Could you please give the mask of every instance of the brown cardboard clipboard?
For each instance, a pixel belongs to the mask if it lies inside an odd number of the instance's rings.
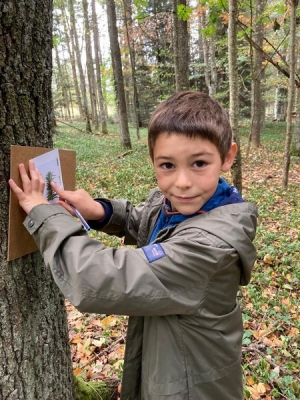
[[[15,259],[31,253],[37,250],[37,247],[33,239],[26,229],[23,225],[26,214],[19,205],[17,198],[14,193],[10,190],[9,213],[8,246],[7,261],[11,261]],[[20,186],[22,186],[18,167],[19,163],[24,163],[25,167],[28,168],[28,161],[33,158],[50,151],[54,148],[30,147],[13,145],[11,148],[10,175],[13,180]],[[59,150],[60,161],[61,165],[62,177],[65,190],[75,190],[76,180],[76,152],[69,150]]]

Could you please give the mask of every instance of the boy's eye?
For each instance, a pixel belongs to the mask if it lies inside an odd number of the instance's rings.
[[[165,162],[167,163],[164,163],[160,166],[164,169],[172,169],[173,168],[173,164],[169,162]]]
[[[195,161],[194,164],[195,167],[200,168],[204,167],[206,164],[204,161],[198,160],[199,161]]]

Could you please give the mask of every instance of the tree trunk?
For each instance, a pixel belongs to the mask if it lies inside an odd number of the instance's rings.
[[[68,18],[64,17],[62,19],[64,29],[64,33],[67,47],[70,57],[70,61],[72,70],[73,83],[75,92],[77,105],[80,118],[82,119],[84,115],[81,95],[79,87],[76,69],[76,60],[73,46],[72,45],[72,40],[71,42],[69,31],[72,30],[68,28],[68,22],[70,22],[66,19]],[[61,4],[61,9],[63,16],[65,16],[66,14],[65,6]]]
[[[74,0],[68,0],[70,19],[71,29],[70,33],[71,39],[73,43],[73,47],[75,50],[76,58],[79,74],[81,93],[83,101],[83,106],[84,116],[86,120],[86,132],[91,133],[92,131],[89,111],[87,97],[85,79],[81,59],[81,54],[76,26],[76,21],[74,5]]]
[[[85,39],[86,62],[89,92],[90,94],[90,101],[92,113],[92,120],[97,131],[99,128],[99,123],[97,105],[96,86],[94,69],[93,60],[91,38],[91,32],[89,19],[88,6],[87,0],[82,0],[83,9],[84,27],[85,35],[84,33]]]
[[[136,128],[136,134],[138,139],[140,139],[140,133],[139,129],[142,125],[139,106],[139,99],[136,78],[136,67],[134,39],[131,37],[132,29],[132,13],[131,0],[123,0],[124,14],[125,23],[127,40],[129,51],[131,67],[131,74],[133,90],[133,106],[135,118]]]
[[[68,83],[65,78],[63,73],[62,68],[60,61],[57,44],[54,44],[55,58],[56,63],[57,67],[57,78],[56,80],[58,85],[57,87],[57,91],[61,90],[62,94],[63,103],[62,107],[64,108],[65,112],[64,114],[68,116],[69,117],[65,118],[71,120],[71,116],[69,99],[69,95],[67,85]]]
[[[187,26],[187,18],[179,17],[178,12],[178,6],[180,5],[186,7],[188,2],[185,0],[173,0],[173,37],[174,55],[175,75],[175,79],[176,91],[186,90],[189,89],[189,42],[188,38],[189,38]]]
[[[100,110],[101,132],[104,134],[108,134],[106,118],[106,114],[105,110],[103,92],[102,88],[101,73],[100,69],[101,67],[101,56],[100,58],[101,53],[98,24],[97,20],[96,7],[96,0],[92,0],[92,10],[93,32],[94,43],[95,61],[96,74],[98,97]]]
[[[258,148],[260,145],[260,136],[264,123],[264,114],[265,108],[263,105],[263,92],[262,81],[264,76],[264,72],[263,59],[261,52],[254,48],[253,51],[254,56],[253,59],[252,88],[251,109],[252,113],[251,138],[251,143],[254,147]],[[263,47],[264,35],[264,24],[261,18],[262,13],[263,14],[266,2],[265,0],[264,1],[258,0],[256,3],[255,19],[254,28],[254,39],[257,44],[261,47]]]
[[[242,159],[240,147],[240,142],[238,130],[238,85],[237,62],[237,27],[238,5],[238,0],[229,0],[229,13],[228,36],[229,76],[230,105],[229,116],[230,114],[230,121],[233,133],[233,140],[237,143],[238,149],[235,161],[232,167],[232,174],[233,184],[237,187],[240,192],[242,192]]]
[[[51,60],[52,40],[52,0],[18,0],[1,7],[0,25],[1,29],[0,45],[1,49],[0,70],[1,81],[0,100],[0,261],[0,398],[10,400],[74,400],[73,378],[65,308],[63,299],[51,276],[50,271],[43,265],[41,255],[37,252],[10,262],[6,262],[9,193],[7,181],[10,175],[10,145],[20,145],[52,147],[52,125],[53,117],[52,110],[51,83],[52,64]]]
[[[287,89],[283,87],[279,86],[276,87],[274,106],[274,121],[285,121],[286,115],[286,107]],[[280,75],[280,72],[278,71],[276,76]]]
[[[294,105],[295,97],[295,75],[296,53],[296,9],[298,5],[298,0],[290,0],[289,2],[291,6],[290,11],[290,33],[289,54],[290,74],[289,78],[288,91],[288,103],[286,123],[286,137],[284,157],[284,165],[283,186],[286,188],[288,185],[288,181],[290,162],[290,150],[292,139],[292,114]]]
[[[101,82],[101,86],[103,99],[103,103],[104,113],[106,122],[107,124],[108,118],[108,106],[105,100],[108,96],[107,83],[105,77],[104,78]],[[98,30],[97,38],[98,39],[94,38],[94,42],[98,40],[99,44],[96,46],[100,49],[97,53],[97,54],[99,58],[99,63],[100,73],[102,74],[101,69],[105,70],[105,65],[104,67],[105,62],[103,62],[102,54],[101,49],[100,33]],[[100,5],[100,14],[105,14],[105,3],[99,3],[99,0],[98,2],[98,8]],[[107,40],[106,36],[102,34],[102,38],[104,36],[105,40]],[[96,35],[96,31],[94,31],[94,35]]]
[[[115,86],[116,92],[117,106],[119,114],[120,124],[120,131],[121,145],[125,148],[131,148],[131,142],[129,133],[127,112],[123,77],[121,57],[120,48],[118,40],[118,34],[116,22],[116,13],[114,0],[107,0],[107,10],[108,28],[109,34],[112,63],[114,74]]]
[[[299,158],[300,156],[300,89],[296,88],[295,100],[296,100],[295,108],[296,114],[294,129],[294,139],[293,143],[295,148],[295,153]],[[296,73],[299,77],[300,71],[300,54],[298,49],[297,54],[297,58]],[[300,47],[296,45],[296,50]]]
[[[211,34],[209,38],[204,35],[200,33],[201,37],[201,43],[203,55],[204,67],[204,72],[205,82],[209,92],[209,95],[214,98],[216,97],[217,75],[216,61],[215,54],[216,50],[215,41],[215,35]],[[207,10],[203,10],[199,17],[200,31],[206,27],[206,14],[209,14],[209,9]]]

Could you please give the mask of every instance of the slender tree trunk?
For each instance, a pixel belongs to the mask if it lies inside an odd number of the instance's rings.
[[[288,185],[288,181],[290,162],[290,149],[292,141],[292,114],[294,105],[295,95],[295,75],[296,53],[296,15],[296,9],[298,5],[298,0],[290,0],[289,2],[291,6],[290,11],[290,33],[289,56],[290,72],[288,88],[288,103],[286,125],[286,137],[284,157],[284,163],[283,186],[286,188]]]
[[[77,65],[79,73],[81,93],[83,101],[84,116],[86,120],[86,132],[91,134],[92,130],[90,116],[87,97],[85,78],[82,65],[81,59],[81,55],[78,36],[76,28],[76,21],[74,5],[74,0],[68,0],[70,19],[71,28],[70,35],[73,42],[73,47],[75,50]]]
[[[211,96],[215,98],[217,93],[217,74],[216,55],[216,47],[215,43],[216,39],[216,35],[212,35],[210,39],[210,66],[211,74],[210,95]]]
[[[174,55],[175,75],[175,79],[176,91],[187,90],[189,87],[189,40],[187,19],[180,18],[178,15],[178,5],[187,6],[187,0],[173,0],[173,37]]]
[[[127,41],[129,49],[130,60],[131,66],[131,74],[133,90],[133,101],[135,118],[136,128],[136,134],[138,139],[140,139],[140,134],[139,129],[142,125],[139,107],[139,99],[136,78],[136,71],[135,52],[134,41],[131,37],[132,25],[132,15],[131,0],[123,0],[124,12],[125,22]]]
[[[102,81],[101,79],[101,84],[103,99],[103,103],[105,118],[106,121],[108,121],[108,110],[107,103],[105,100],[107,97],[108,92],[107,94],[106,80],[104,78]],[[102,56],[101,47],[100,35],[99,32],[97,36],[99,43],[99,47],[98,45],[99,50],[97,54],[98,54],[99,59],[100,73],[103,66],[104,65]],[[101,10],[104,14],[105,12],[105,4],[101,4]],[[99,6],[99,1],[98,4]],[[105,39],[106,41],[106,36]]]
[[[104,100],[102,88],[101,72],[100,68],[102,63],[100,61],[101,59],[100,54],[101,54],[98,24],[97,20],[96,5],[96,0],[92,0],[92,10],[93,32],[94,44],[95,62],[97,86],[99,105],[100,110],[101,132],[104,134],[108,134],[105,109],[104,104]]]
[[[75,89],[76,101],[80,118],[83,118],[84,114],[83,109],[82,100],[79,86],[78,81],[76,69],[76,60],[73,46],[70,37],[67,18],[62,18],[64,30],[64,32],[67,48],[70,56],[70,60],[72,72],[73,81],[74,89]],[[66,15],[65,7],[61,7],[61,12],[62,10],[63,15]]]
[[[1,84],[0,91],[0,268],[0,399],[19,400],[74,400],[73,378],[65,308],[63,299],[51,276],[49,269],[44,266],[40,254],[36,252],[10,262],[6,261],[9,192],[7,182],[10,176],[10,145],[19,145],[52,147],[52,131],[53,115],[51,89],[51,81],[52,63],[51,59],[52,41],[52,0],[17,0],[4,9],[2,4],[0,18],[0,46],[2,50],[0,65]]]
[[[251,144],[256,148],[260,146],[260,136],[264,123],[264,114],[265,108],[263,105],[264,102],[263,97],[263,88],[262,81],[264,76],[264,72],[263,59],[261,52],[254,48],[253,51],[254,56],[253,59],[252,87],[251,100],[252,123],[251,125]],[[255,13],[254,34],[254,39],[257,44],[261,47],[263,47],[264,33],[264,24],[261,19],[261,15],[263,14],[266,3],[266,1],[257,0],[256,3]]]
[[[93,62],[92,50],[91,37],[91,32],[89,18],[88,5],[87,0],[82,0],[83,10],[85,37],[86,61],[88,84],[90,96],[90,101],[92,113],[92,120],[97,131],[99,128],[99,123],[97,105],[96,86],[94,69]]]
[[[286,106],[287,92],[286,88],[279,86],[276,87],[274,106],[274,121],[284,121],[286,117]],[[277,71],[277,76],[279,76],[281,72]]]
[[[58,74],[57,79],[58,86],[57,90],[61,89],[62,93],[63,101],[63,107],[66,113],[67,116],[68,114],[68,119],[71,119],[71,115],[70,108],[68,90],[66,85],[66,81],[63,73],[59,56],[58,49],[57,45],[54,45],[55,55],[55,59],[57,67]]]
[[[201,42],[203,54],[204,64],[204,72],[205,82],[209,92],[209,95],[214,98],[216,97],[217,74],[215,54],[216,51],[214,42],[215,40],[215,35],[211,35],[209,38],[202,34]],[[206,14],[209,13],[209,9],[203,11],[199,18],[200,25],[202,31],[206,26]]]
[[[230,108],[229,112],[231,125],[233,133],[233,140],[237,143],[238,149],[235,161],[232,167],[232,176],[233,182],[240,192],[242,192],[242,160],[240,146],[240,142],[238,130],[238,86],[237,63],[237,28],[238,6],[238,0],[229,0],[229,13],[228,36],[228,44],[229,66],[229,79],[230,101]]]
[[[296,102],[295,106],[296,114],[294,129],[294,141],[293,141],[295,148],[296,155],[299,157],[300,155],[300,89],[296,87],[296,94],[295,96]],[[299,77],[300,71],[300,60],[299,45],[296,45],[297,53],[297,63],[296,67],[297,71],[296,72]],[[299,44],[299,39],[298,42]]]
[[[120,48],[118,40],[118,34],[116,22],[116,13],[114,0],[106,0],[107,8],[107,14],[110,45],[112,62],[114,74],[116,92],[116,96],[118,109],[120,120],[120,133],[121,143],[123,147],[127,148],[131,148],[131,142],[129,133],[127,112],[125,95],[123,73],[122,68]]]
[[[132,85],[130,70],[131,69],[130,60],[127,43],[126,44],[123,42],[121,47],[122,49],[122,63],[123,69],[124,89],[126,104],[127,114],[128,118],[128,122],[132,124],[134,121],[134,110],[133,106],[134,106],[131,95],[131,91]],[[124,27],[119,30],[124,30]]]

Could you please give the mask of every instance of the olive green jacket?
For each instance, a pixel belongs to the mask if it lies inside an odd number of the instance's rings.
[[[135,207],[125,200],[112,200],[113,214],[103,231],[125,237],[125,244],[135,245],[139,248],[126,247],[118,249],[108,248],[98,241],[90,239],[80,225],[61,206],[49,205],[39,205],[32,210],[24,223],[28,230],[33,236],[44,258],[46,265],[50,266],[55,281],[66,298],[82,312],[129,315],[121,400],[241,400],[243,396],[241,365],[242,317],[236,298],[239,285],[248,283],[257,253],[252,243],[255,235],[257,216],[256,206],[247,202],[223,206],[189,219],[174,227],[161,231],[156,239],[160,252],[155,260],[150,262],[148,255],[152,247],[147,244],[162,204],[162,194],[154,190],[145,203]]]

